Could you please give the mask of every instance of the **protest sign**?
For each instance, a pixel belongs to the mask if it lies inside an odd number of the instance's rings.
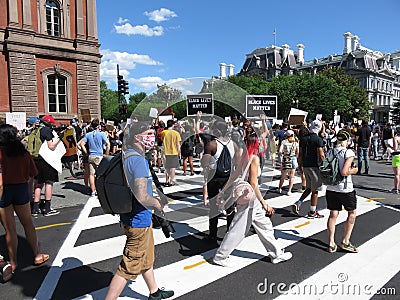
[[[213,115],[214,113],[214,107],[213,94],[211,93],[203,93],[201,94],[187,95],[187,116],[196,116],[199,111],[201,111],[203,116],[204,115]]]
[[[246,118],[258,118],[263,112],[267,118],[271,118],[276,119],[277,117],[277,108],[278,110],[277,96],[273,95],[246,95]]]

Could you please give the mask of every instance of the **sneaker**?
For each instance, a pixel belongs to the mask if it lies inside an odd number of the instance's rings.
[[[287,194],[288,196],[292,196],[290,195],[294,194],[290,191],[288,191]]]
[[[96,197],[97,196],[97,192],[95,191],[93,192],[91,192],[91,197]]]
[[[291,259],[293,255],[292,254],[291,252],[285,252],[283,253],[275,258],[274,258],[270,261],[274,264],[278,264],[278,263],[286,261]]]
[[[3,258],[1,258],[0,261],[0,270],[2,282],[4,283],[12,279],[13,273],[11,264],[3,260]]]
[[[190,176],[194,176],[194,172],[192,172],[191,171]]]
[[[214,257],[213,259],[213,263],[218,265],[221,266],[229,268],[233,267],[233,266],[229,258],[229,257],[222,259],[218,259]]]
[[[399,190],[394,188],[395,189],[390,190],[391,193],[395,194],[399,194]]]
[[[340,248],[344,251],[350,252],[353,253],[358,253],[358,249],[353,245],[352,245],[350,241],[348,242],[350,243],[346,244],[342,242],[340,246]]]
[[[299,215],[300,211],[300,209],[301,205],[299,201],[296,202],[296,203],[292,205],[292,211],[295,215]]]
[[[43,216],[51,216],[58,215],[59,213],[59,211],[57,210],[51,209],[43,214],[45,215]]]
[[[279,195],[280,194],[282,194],[282,189],[280,187],[278,190]]]
[[[39,210],[41,209],[35,209],[37,210],[32,209],[31,211],[31,215],[34,217],[37,217],[41,214],[43,213]]]
[[[323,218],[324,216],[318,213],[318,211],[311,212],[311,211],[307,214],[307,218],[312,219],[319,218]]]
[[[155,300],[166,299],[172,297],[174,295],[174,291],[170,290],[164,290],[164,288],[160,288],[162,289],[159,289],[159,295],[157,296],[149,295],[148,299],[151,300]]]

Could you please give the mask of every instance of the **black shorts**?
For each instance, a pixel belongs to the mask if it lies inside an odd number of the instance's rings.
[[[76,154],[74,155],[68,156],[64,156],[61,158],[61,162],[64,163],[70,163],[76,161],[78,161],[78,155]]]
[[[39,185],[40,184],[44,183],[48,184],[52,184],[59,181],[58,174],[57,170],[55,169],[50,165],[43,159],[34,159],[35,163],[38,170],[38,174],[36,178]]]
[[[344,193],[336,192],[328,190],[326,190],[326,194],[327,208],[330,210],[334,210],[341,211],[343,206],[346,211],[351,211],[356,209],[357,205],[356,193],[354,189],[352,192]]]

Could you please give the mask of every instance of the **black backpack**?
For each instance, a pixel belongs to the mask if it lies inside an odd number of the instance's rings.
[[[230,140],[225,144],[220,141],[217,138],[216,141],[223,145],[223,148],[221,153],[217,161],[217,165],[216,169],[215,174],[214,176],[220,178],[225,178],[230,176],[231,169],[232,165],[232,159],[228,148],[226,145],[232,140]]]
[[[121,152],[117,154],[103,157],[96,171],[96,179],[95,181],[96,189],[99,201],[104,213],[109,214],[120,214],[133,212],[133,202],[135,199],[133,194],[127,184],[123,164],[123,156]],[[133,155],[140,156],[140,154],[135,151],[129,153],[124,156],[125,160],[128,157]]]

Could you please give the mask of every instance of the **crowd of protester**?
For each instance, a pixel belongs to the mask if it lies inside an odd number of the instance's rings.
[[[327,200],[330,213],[328,220],[329,245],[327,250],[332,253],[338,249],[334,239],[336,219],[342,205],[348,212],[347,224],[340,247],[347,252],[358,252],[357,248],[349,241],[356,216],[356,200],[351,175],[367,175],[371,173],[370,160],[392,160],[394,179],[393,193],[398,194],[400,181],[400,127],[387,124],[382,125],[364,120],[356,124],[336,124],[317,120],[292,126],[287,123],[274,124],[262,115],[257,122],[235,117],[229,120],[211,117],[204,117],[199,113],[195,117],[180,121],[155,119],[138,143],[146,150],[145,158],[157,173],[165,173],[164,187],[177,185],[176,175],[191,176],[201,173],[204,177],[203,194],[203,204],[209,208],[209,233],[206,237],[207,242],[220,247],[213,262],[227,267],[229,255],[245,236],[252,224],[271,257],[272,262],[277,263],[290,259],[292,254],[281,249],[271,234],[273,230],[272,223],[262,216],[270,216],[275,212],[264,199],[259,189],[262,179],[261,175],[266,161],[270,161],[272,167],[281,171],[281,177],[275,192],[283,194],[285,180],[289,180],[286,194],[290,196],[296,193],[293,189],[295,174],[301,177],[300,197],[292,206],[293,213],[299,216],[304,199],[311,194],[310,209],[306,216],[311,219],[325,217],[317,211],[318,193],[322,185],[318,172],[318,167],[328,151],[335,149],[352,149],[339,157],[341,170],[346,179],[343,186],[327,189]],[[68,124],[56,124],[52,116],[47,115],[40,118],[34,116],[29,118],[25,129],[18,131],[10,125],[2,124],[0,129],[5,132],[0,142],[1,190],[0,215],[5,228],[10,267],[5,269],[4,279],[9,279],[17,268],[15,236],[15,224],[12,220],[14,210],[20,219],[34,254],[34,264],[40,264],[48,260],[49,256],[39,252],[37,238],[32,229],[32,217],[57,215],[59,211],[52,208],[51,203],[53,184],[58,181],[58,173],[38,152],[44,142],[50,150],[56,149],[61,142],[66,150],[61,162],[70,172],[72,177],[84,179],[85,191],[92,197],[96,197],[95,174],[103,155],[115,154],[121,151],[125,123],[112,125],[95,118],[88,125],[74,117]],[[232,178],[217,174],[218,161],[225,146],[231,158],[231,173],[243,173],[245,164],[249,164],[247,179],[255,193],[251,217],[246,209],[232,202],[223,207],[221,196],[226,192]],[[20,160],[29,162],[30,168],[22,168],[28,173],[6,176],[10,171],[9,164]],[[218,244],[218,220],[221,214],[225,214],[227,219],[227,232],[221,245]],[[201,161],[201,171],[195,168],[194,159]],[[24,189],[15,190],[9,185],[20,184]],[[84,176],[79,177],[80,170]]]

